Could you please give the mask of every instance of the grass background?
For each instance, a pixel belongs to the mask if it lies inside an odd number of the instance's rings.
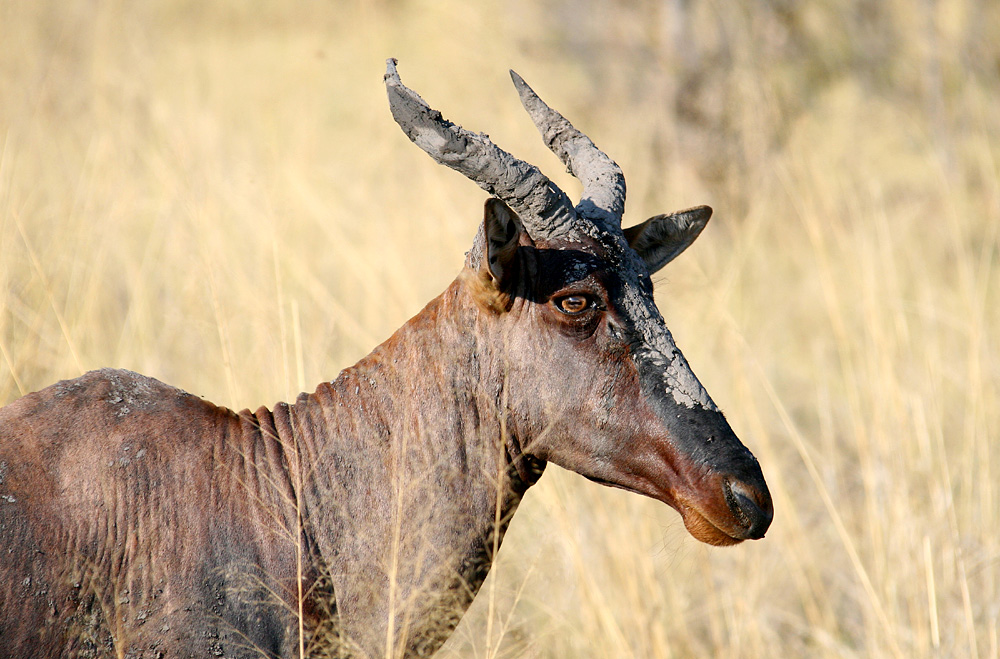
[[[564,0],[485,2],[394,0],[323,3],[8,0],[0,4],[0,403],[100,365],[134,369],[236,409],[290,399],[356,361],[445,287],[458,271],[482,213],[483,192],[413,147],[390,119],[381,78],[386,56],[399,57],[402,78],[445,115],[541,167],[574,197],[580,189],[545,148],[521,108],[506,73],[512,67],[622,165],[629,182],[628,225],[657,213],[708,202],[716,217],[691,250],[657,277],[657,299],[680,346],[736,430],[760,460],[775,499],[776,517],[766,540],[719,551],[692,541],[672,509],[551,468],[521,506],[487,585],[441,655],[445,657],[1000,657],[1000,458],[992,447],[1000,424],[1000,167],[1000,5],[982,0],[764,2]]]

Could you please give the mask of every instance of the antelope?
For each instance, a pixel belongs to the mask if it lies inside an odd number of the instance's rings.
[[[444,118],[402,83],[391,58],[384,76],[392,115],[408,137],[435,160],[465,175],[489,193],[481,224],[460,274],[446,290],[361,361],[292,403],[235,412],[131,371],[104,369],[33,392],[0,409],[0,657],[425,657],[446,640],[482,584],[513,512],[549,461],[594,481],[646,495],[676,508],[691,536],[715,546],[762,538],[772,519],[772,502],[758,462],[740,442],[679,351],[653,300],[651,276],[691,244],[712,214],[705,206],[656,217],[622,230],[626,186],[620,167],[510,72],[524,106],[549,147],[584,185],[578,205],[536,168]]]

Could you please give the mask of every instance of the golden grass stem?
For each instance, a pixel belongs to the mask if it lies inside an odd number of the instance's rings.
[[[936,650],[940,648],[940,634],[937,603],[937,595],[935,585],[932,550],[931,549],[931,541],[929,535],[924,535],[923,542],[924,559],[926,571],[928,606],[928,613],[930,622],[932,647]]]
[[[842,544],[849,557],[851,564],[867,595],[869,604],[879,620],[886,641],[890,647],[894,656],[901,658],[905,656],[898,643],[895,632],[885,609],[860,556],[855,543],[847,529],[828,490],[810,454],[800,431],[788,412],[763,369],[756,362],[758,379],[784,426],[806,468]]]

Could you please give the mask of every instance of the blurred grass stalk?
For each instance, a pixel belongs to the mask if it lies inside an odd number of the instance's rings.
[[[412,84],[450,117],[541,166],[569,191],[578,189],[540,144],[504,78],[513,66],[623,166],[629,181],[631,221],[700,202],[715,205],[717,217],[703,237],[658,283],[661,309],[694,367],[762,464],[776,500],[776,520],[766,540],[721,552],[697,545],[665,507],[551,469],[522,507],[481,597],[442,653],[444,657],[999,656],[1000,507],[993,437],[1000,426],[1000,293],[997,274],[1000,222],[1000,7],[971,0],[785,3],[555,1],[531,3],[392,2],[278,5],[173,2],[3,3],[0,18],[0,402],[101,365],[131,368],[237,408],[288,399],[361,357],[455,276],[479,220],[482,192],[426,160],[392,126],[381,86],[382,60],[397,55]]]

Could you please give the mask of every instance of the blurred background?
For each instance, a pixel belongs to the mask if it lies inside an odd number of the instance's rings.
[[[699,203],[712,205],[716,215],[697,243],[657,278],[657,298],[675,338],[745,444],[759,457],[775,501],[775,521],[766,539],[724,550],[691,540],[673,509],[551,467],[525,498],[484,589],[441,657],[997,657],[1000,608],[1000,458],[993,446],[1000,420],[1000,168],[1000,4],[983,0],[758,0],[590,0],[255,2],[6,0],[0,4],[0,403],[101,365],[134,369],[236,409],[288,400],[362,357],[447,285],[458,272],[480,219],[485,195],[473,183],[427,159],[392,123],[382,82],[385,58],[399,57],[402,79],[448,117],[542,168],[574,198],[580,187],[544,147],[508,81],[511,67],[621,165],[630,184],[626,224]]]

